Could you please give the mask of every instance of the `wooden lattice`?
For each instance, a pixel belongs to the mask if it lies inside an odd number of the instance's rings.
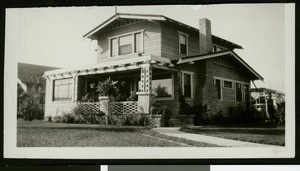
[[[126,114],[134,114],[138,112],[138,106],[136,101],[128,101],[124,102],[111,102],[110,105],[110,113],[114,115],[117,114],[115,115]]]
[[[81,110],[83,110],[87,112],[87,111],[91,113],[92,113],[92,112],[96,114],[100,112],[100,103],[98,102],[84,102],[82,103],[78,103],[79,107],[80,105]]]

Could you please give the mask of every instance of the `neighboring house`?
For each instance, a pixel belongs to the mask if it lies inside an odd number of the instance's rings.
[[[149,113],[151,104],[155,101],[161,105],[165,105],[169,107],[174,117],[178,115],[180,104],[180,94],[184,96],[185,101],[191,105],[200,103],[206,105],[211,113],[216,113],[222,111],[223,114],[228,114],[228,107],[244,104],[250,100],[250,81],[257,80],[262,80],[264,79],[240,57],[233,50],[237,48],[241,50],[241,46],[219,37],[212,35],[210,21],[204,18],[199,20],[199,28],[195,28],[167,17],[161,15],[127,14],[118,13],[113,16],[83,36],[97,41],[97,62],[92,65],[69,68],[45,72],[47,78],[46,97],[45,116],[54,116],[58,114],[58,111],[66,111],[71,109],[76,105],[76,101],[90,90],[89,85],[109,77],[113,80],[126,81],[128,97],[133,92],[137,92],[138,99],[136,103],[137,108]]]
[[[39,97],[38,101],[44,101],[45,93],[45,87],[41,87],[41,89],[35,90],[32,82],[34,78],[32,77],[35,77],[35,79],[43,79],[42,76],[44,73],[44,72],[52,70],[58,69],[58,68],[46,66],[37,65],[25,63],[20,63],[19,61],[18,66],[18,77],[17,82],[24,91],[25,93],[34,92],[35,95],[36,93]]]
[[[269,106],[265,104],[273,104],[274,107],[277,108],[277,104],[285,101],[285,94],[279,91],[271,89],[265,88],[254,88],[250,90],[252,99],[253,100],[252,103],[256,110],[259,111],[263,111],[263,114],[266,115],[267,118],[270,118],[268,107]]]

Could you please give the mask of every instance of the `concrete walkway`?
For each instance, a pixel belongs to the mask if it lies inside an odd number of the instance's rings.
[[[282,146],[270,145],[255,143],[247,142],[234,140],[222,138],[209,136],[205,135],[189,133],[185,132],[179,131],[180,127],[165,127],[163,128],[153,128],[153,130],[159,132],[157,133],[163,134],[169,136],[177,137],[179,138],[183,138],[195,141],[209,143],[209,144],[213,144],[221,146],[230,147],[280,147]]]

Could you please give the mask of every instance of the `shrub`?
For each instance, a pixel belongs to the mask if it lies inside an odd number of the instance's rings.
[[[168,107],[163,105],[159,105],[158,103],[154,103],[151,107],[150,112],[152,115],[162,115],[162,119],[161,122],[162,126],[167,127],[169,127],[170,126],[169,121],[171,118],[172,113],[171,112]]]
[[[30,95],[25,93],[19,85],[18,86],[18,95],[17,110],[17,114],[18,118],[22,118],[29,121],[36,119],[43,119],[44,115],[43,106],[42,104],[39,104],[38,99],[37,99]]]
[[[277,102],[276,114],[275,115],[275,120],[278,126],[279,125],[285,125],[285,101],[281,101],[283,102]]]
[[[93,110],[86,105],[84,104],[77,104],[77,106],[70,112],[64,112],[61,116],[57,116],[52,118],[51,121],[55,122],[66,123],[77,123],[96,124],[106,124],[107,120],[107,117],[104,112],[97,110]]]
[[[129,126],[152,126],[153,122],[151,116],[147,114],[139,113],[141,114],[133,114],[115,115],[109,116],[108,123],[113,125],[124,126],[124,125]]]

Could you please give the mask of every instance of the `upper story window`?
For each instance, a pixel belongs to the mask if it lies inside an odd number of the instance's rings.
[[[188,34],[183,33],[178,31],[179,35],[179,54],[182,54],[187,55],[188,53]]]
[[[109,39],[109,43],[110,57],[114,57],[122,55],[131,54],[136,53],[143,52],[143,31],[145,30],[140,30],[138,31],[120,35],[114,37],[110,37]]]
[[[53,83],[53,101],[70,101],[72,98],[72,92],[73,78],[68,78],[66,79],[62,79],[54,80]]]

